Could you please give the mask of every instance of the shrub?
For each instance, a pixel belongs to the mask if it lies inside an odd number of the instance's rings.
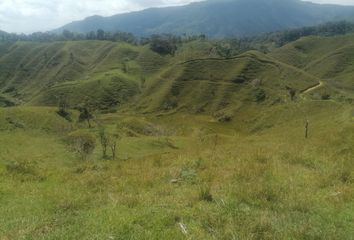
[[[210,186],[206,185],[205,185],[201,187],[199,193],[199,199],[202,201],[212,202],[213,200],[213,195],[212,197]]]
[[[322,100],[330,100],[331,99],[331,95],[326,93],[324,94],[322,94],[321,97]]]
[[[167,111],[175,109],[178,107],[178,101],[177,97],[173,96],[172,96],[168,98],[167,98],[163,105],[163,109]]]
[[[43,170],[39,168],[37,162],[33,161],[21,160],[23,161],[12,161],[7,164],[6,165],[6,170],[7,172],[21,181],[25,182],[26,181],[42,181],[46,179],[46,176],[43,175]]]
[[[197,173],[194,169],[187,167],[185,167],[181,169],[180,174],[180,179],[181,179],[186,182],[188,182],[195,183],[195,182],[197,178]]]
[[[96,141],[95,136],[89,133],[78,131],[71,133],[68,138],[71,145],[74,151],[78,153],[81,157],[82,160],[86,160],[88,156],[92,154],[96,146]]]
[[[62,110],[58,110],[56,113],[61,117],[68,121],[68,122],[72,122],[71,114],[67,111]]]
[[[112,157],[113,160],[117,159],[116,158],[118,147],[118,143],[121,138],[121,136],[117,133],[118,134],[113,134],[109,135],[108,140],[108,145],[111,151]]]
[[[267,96],[266,97],[266,92],[262,89],[260,88],[258,88],[254,90],[253,93],[253,97],[254,101],[260,103],[258,102],[262,102],[265,101]]]
[[[104,127],[101,127],[99,131],[99,137],[102,149],[103,154],[103,158],[106,158],[107,156],[107,150],[109,143],[109,139],[106,133],[106,131]]]
[[[150,49],[155,52],[162,55],[166,55],[171,54],[169,55],[174,55],[177,49],[177,44],[178,40],[177,37],[170,35],[166,34],[164,35],[153,35],[150,40]]]
[[[64,95],[60,95],[61,96],[57,97],[58,99],[58,107],[57,114],[65,119],[70,122],[72,121],[70,114],[67,110],[68,109],[68,105],[66,97]]]
[[[93,118],[93,116],[89,108],[87,102],[86,104],[79,106],[78,109],[80,112],[79,118],[78,120],[79,122],[83,122],[86,121],[88,125],[89,129],[90,128],[92,127],[91,122],[91,121]]]
[[[223,110],[225,111],[221,111],[214,114],[214,117],[218,122],[223,123],[230,122],[233,120],[234,114],[232,112],[225,110],[227,111]]]
[[[27,161],[20,161],[22,162],[14,161],[16,162],[11,162],[6,165],[6,168],[7,172],[12,173],[20,174],[25,175],[34,175],[36,174],[34,166],[34,163]]]

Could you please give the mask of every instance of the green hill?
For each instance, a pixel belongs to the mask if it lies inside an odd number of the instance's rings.
[[[122,134],[118,147],[118,157],[114,160],[109,157],[102,157],[102,149],[99,142],[99,128],[95,126],[89,129],[86,125],[68,122],[56,114],[56,108],[28,107],[0,109],[0,202],[0,237],[6,239],[102,239],[108,238],[125,239],[186,239],[181,227],[188,229],[188,235],[193,239],[228,239],[238,235],[242,239],[321,239],[324,235],[336,240],[351,239],[354,219],[353,196],[353,153],[353,123],[352,106],[330,101],[307,101],[269,106],[250,104],[239,109],[230,123],[219,123],[204,114],[187,114],[179,113],[168,115],[121,113],[96,115],[96,121],[104,125],[111,134]],[[72,131],[89,133],[96,138],[97,146],[87,160],[82,160],[67,139]],[[310,134],[308,139],[303,138],[306,118],[310,123]],[[117,125],[122,126],[125,133],[118,131]]]
[[[28,42],[0,43],[0,239],[164,239],[168,240],[201,239],[205,240],[224,239],[297,239],[301,240],[318,239],[352,239],[354,226],[354,130],[352,68],[354,34],[334,37],[306,37],[282,47],[264,51],[251,50],[225,58],[219,47],[227,42],[195,40],[178,43],[175,55],[161,55],[151,50],[149,46],[103,41]],[[57,106],[67,105],[63,112]]]
[[[349,95],[353,98],[353,83],[351,77],[354,71],[353,62],[354,64],[353,45],[354,34],[349,34],[349,35],[329,37],[306,37],[285,46],[274,51],[269,55],[279,60],[297,67],[313,75],[326,81],[331,86],[341,92],[344,92],[344,95]]]
[[[191,111],[212,113],[245,101],[260,102],[267,100],[268,103],[285,101],[289,98],[286,87],[290,87],[300,92],[318,83],[321,80],[306,72],[288,64],[282,63],[257,51],[251,51],[229,59],[221,58],[216,52],[212,58],[210,52],[214,47],[212,42],[202,41],[197,40],[181,45],[175,56],[162,56],[152,51],[146,46],[135,46],[124,43],[117,43],[101,41],[75,41],[43,43],[20,42],[7,46],[0,58],[0,85],[3,99],[17,99],[12,102],[21,102],[32,105],[56,106],[58,99],[64,97],[70,106],[74,107],[84,102],[89,102],[94,108],[103,110],[115,108],[134,99],[134,106],[146,111],[172,110],[183,109]]]
[[[138,105],[150,111],[157,110],[187,110],[200,113],[205,112],[211,113],[230,108],[237,108],[242,104],[259,103],[265,101],[269,103],[287,101],[289,97],[286,88],[286,86],[296,89],[300,91],[317,84],[319,79],[289,65],[281,63],[258,52],[251,51],[230,59],[214,58],[199,59],[183,62],[171,67],[160,76],[154,80],[151,84],[143,93],[141,99],[142,105]]]
[[[326,83],[318,89],[311,89],[311,95],[316,98],[329,96],[348,100],[353,99],[351,79],[353,55],[351,53],[354,34],[330,37],[306,37],[264,54],[257,51],[249,51],[230,58],[222,58],[215,49],[215,42],[198,40],[178,44],[178,49],[174,56],[168,55],[160,55],[150,50],[149,46],[134,45],[105,41],[68,41],[47,43],[21,42],[0,45],[3,53],[0,57],[0,82],[1,104],[7,106],[18,104],[56,106],[59,98],[65,98],[71,107],[75,107],[85,102],[90,104],[94,109],[107,110],[130,106],[146,112],[157,111],[180,111],[215,113],[227,109],[233,111],[244,104],[255,103],[275,104],[289,101],[289,88],[297,92],[297,96],[322,82]]]
[[[148,76],[156,72],[158,68],[169,62],[162,57],[142,47],[136,47],[128,44],[97,41],[75,42],[34,43],[26,42],[20,42],[4,47],[0,60],[0,86],[3,94],[28,103],[47,105],[55,104],[59,95],[66,94],[74,106],[84,99],[84,95],[92,100],[94,99],[103,104],[112,104],[123,103],[139,92],[139,86],[142,76]]]
[[[186,6],[148,9],[143,11],[115,15],[110,17],[93,16],[86,19],[68,24],[54,31],[61,32],[64,30],[69,30],[75,32],[87,33],[99,29],[112,32],[119,31],[129,32],[139,36],[144,36],[156,33],[193,34],[205,34],[211,37],[240,36],[246,36],[262,33],[304,26],[309,26],[330,21],[336,21],[346,19],[352,20],[354,16],[354,8],[349,6],[329,5],[323,5],[297,0],[228,0],[216,1],[210,0],[194,3]]]

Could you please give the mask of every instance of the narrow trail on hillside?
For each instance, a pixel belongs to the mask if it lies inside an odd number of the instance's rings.
[[[301,98],[301,99],[305,100],[307,98],[304,95],[311,92],[316,90],[324,86],[326,84],[322,81],[318,81],[320,82],[314,86],[312,86],[308,88],[301,91],[299,95]]]
[[[301,94],[304,94],[309,93],[315,90],[324,86],[324,82],[322,81],[319,82],[319,83],[314,86],[310,87],[309,88],[302,91]]]

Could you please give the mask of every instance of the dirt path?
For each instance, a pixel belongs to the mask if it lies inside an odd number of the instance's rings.
[[[317,89],[322,87],[323,85],[324,87],[324,82],[322,81],[321,80],[318,84],[305,90],[300,93],[303,94],[309,93]]]

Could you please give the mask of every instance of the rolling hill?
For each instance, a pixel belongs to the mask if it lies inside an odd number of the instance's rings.
[[[86,42],[68,42],[38,43],[20,42],[3,46],[4,53],[1,57],[0,64],[0,84],[3,94],[14,97],[24,102],[30,102],[40,104],[55,104],[57,97],[63,93],[67,94],[73,104],[77,104],[85,98],[83,95],[100,102],[107,101],[111,101],[115,104],[126,100],[139,92],[138,87],[142,74],[149,74],[149,71],[155,71],[148,65],[161,62],[161,66],[165,62],[160,59],[159,55],[143,48],[125,44],[119,44],[110,42],[94,41],[88,41]],[[117,98],[109,100],[112,96]]]
[[[241,106],[254,103],[260,103],[265,101],[269,103],[287,101],[288,95],[286,88],[287,86],[300,91],[318,83],[319,79],[305,72],[283,63],[277,61],[257,51],[250,51],[230,59],[214,58],[209,58],[193,60],[177,64],[171,67],[160,76],[152,81],[150,87],[145,90],[141,98],[142,104],[147,111],[166,110],[188,110],[189,112],[204,113],[213,113],[226,110],[234,111]]]
[[[354,35],[352,34],[342,36],[326,37],[306,37],[278,49],[271,53],[270,56],[288,64],[295,66],[327,82],[332,87],[340,91],[345,95],[353,95],[354,86],[352,76],[354,72],[354,58],[353,51],[354,47],[353,42]]]
[[[205,34],[211,37],[240,36],[245,36],[297,27],[314,25],[330,21],[337,21],[343,19],[353,19],[354,15],[354,7],[330,5],[323,5],[297,0],[229,0],[215,1],[209,0],[209,1],[194,3],[186,6],[148,9],[142,11],[116,15],[109,17],[93,16],[81,21],[73,22],[54,31],[59,32],[69,30],[75,32],[86,33],[100,29],[111,32],[118,31],[130,32],[138,36],[145,36],[156,33],[191,34]]]
[[[227,109],[234,110],[245,102],[258,103],[265,102],[269,104],[288,101],[287,86],[300,92],[320,82],[320,78],[290,64],[278,60],[274,57],[257,51],[249,51],[231,58],[224,59],[216,54],[210,57],[210,52],[214,47],[212,42],[196,40],[180,46],[175,56],[165,55],[160,55],[150,50],[149,46],[136,46],[125,43],[119,43],[104,41],[73,41],[46,43],[20,42],[3,46],[3,54],[0,58],[0,90],[2,105],[25,104],[29,105],[56,106],[61,95],[65,97],[73,108],[88,100],[94,108],[103,110],[116,108],[131,104],[133,108],[139,109],[143,111],[181,111],[213,113]]]
[[[253,103],[275,104],[289,101],[289,88],[299,93],[310,92],[313,97],[329,96],[349,100],[353,98],[352,90],[353,86],[350,76],[353,71],[354,57],[352,53],[354,34],[329,37],[306,37],[276,49],[267,54],[256,51],[248,51],[231,58],[224,58],[215,53],[210,53],[214,48],[214,42],[199,40],[181,44],[174,56],[157,54],[148,47],[105,41],[72,41],[45,43],[27,42],[0,44],[0,49],[3,53],[0,57],[0,101],[2,106],[9,106],[21,104],[34,105],[55,106],[61,96],[65,97],[73,108],[86,101],[97,109],[105,110],[128,106],[144,112],[159,111],[179,111],[215,113],[227,111],[231,114],[241,106]],[[325,82],[323,86],[306,92],[306,90]]]
[[[171,239],[175,240],[196,239],[210,240],[221,239],[279,240],[288,239],[310,240],[315,239],[352,240],[354,225],[354,131],[353,50],[354,34],[337,36],[307,36],[277,48],[270,42],[258,43],[259,47],[229,48],[234,40],[213,41],[202,38],[187,40],[177,43],[177,50],[171,55],[154,52],[148,44],[143,45],[108,41],[0,41],[0,239],[69,239]]]

